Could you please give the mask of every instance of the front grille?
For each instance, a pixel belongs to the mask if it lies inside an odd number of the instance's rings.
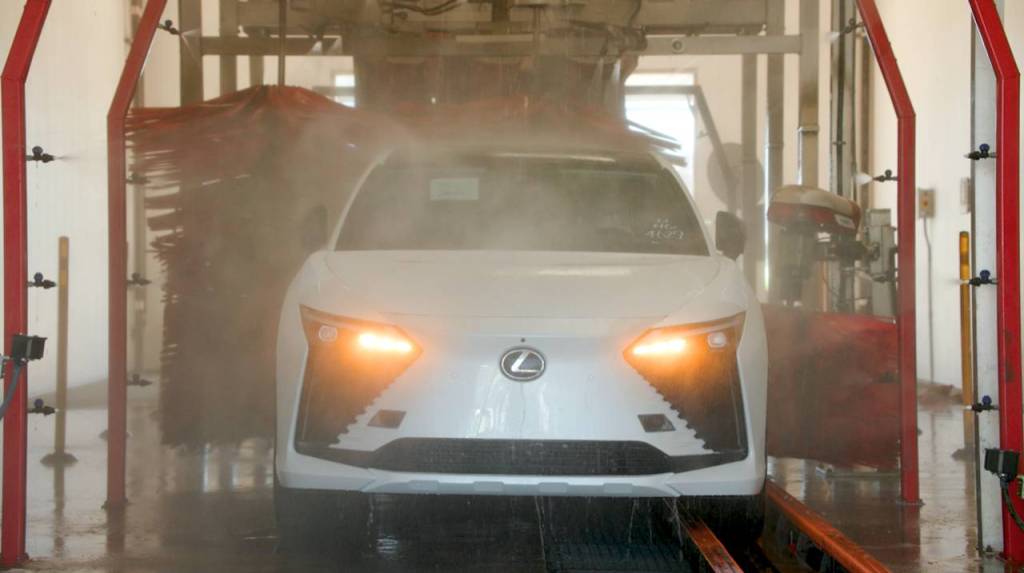
[[[647,443],[624,441],[550,441],[404,438],[391,442],[374,453],[367,466],[385,470],[407,472],[470,474],[612,476],[661,474],[673,471],[669,456]]]
[[[623,476],[686,472],[742,460],[747,456],[746,448],[680,456],[669,456],[653,446],[642,442],[624,441],[485,440],[460,439],[401,438],[373,451],[343,449],[320,443],[296,441],[296,451],[301,454],[352,466],[401,472],[455,474],[561,476]]]

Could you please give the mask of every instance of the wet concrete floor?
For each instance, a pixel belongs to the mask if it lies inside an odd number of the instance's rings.
[[[193,451],[160,446],[153,416],[158,406],[153,392],[144,390],[131,401],[129,423],[128,507],[121,511],[104,511],[106,446],[100,435],[106,424],[105,409],[76,409],[68,413],[68,449],[79,461],[64,468],[43,465],[42,458],[52,450],[53,418],[30,417],[28,562],[25,569],[45,571],[356,571],[379,572],[440,571],[688,571],[677,531],[669,524],[670,511],[663,500],[554,500],[529,498],[381,497],[374,504],[371,534],[356,551],[332,545],[283,549],[279,545],[273,521],[271,447],[263,440],[250,440],[238,446],[212,446]]]
[[[379,499],[375,504],[372,534],[357,552],[326,547],[280,550],[273,522],[271,447],[265,441],[251,440],[236,446],[212,446],[193,451],[160,446],[154,416],[158,406],[154,389],[133,389],[129,420],[128,507],[122,511],[104,511],[106,446],[100,435],[107,423],[103,408],[71,409],[68,418],[68,449],[79,461],[61,470],[40,463],[52,449],[53,417],[30,416],[29,459],[28,571],[274,571],[518,571],[687,571],[676,532],[666,524],[664,502],[608,502],[576,500],[565,506],[551,500],[456,498]],[[953,401],[930,401],[921,411],[922,508],[898,505],[898,476],[825,477],[811,461],[772,459],[769,469],[778,483],[821,513],[895,571],[1003,571],[999,561],[976,557],[971,466],[949,455],[963,443],[960,413]]]
[[[831,523],[895,572],[921,572],[1004,571],[1004,566],[997,558],[978,556],[973,462],[952,455],[964,446],[963,415],[958,397],[937,386],[922,383],[920,388],[918,421],[919,425],[920,493],[923,503],[920,507],[900,503],[900,482],[898,473],[877,475],[871,472],[841,471],[828,475],[819,464],[805,460],[775,459],[770,461],[769,472],[774,481],[828,519]]]

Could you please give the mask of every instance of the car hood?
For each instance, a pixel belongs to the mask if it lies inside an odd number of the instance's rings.
[[[330,272],[319,283],[320,294],[331,298],[340,297],[366,305],[368,310],[385,314],[441,316],[531,318],[661,318],[676,310],[707,287],[720,271],[721,263],[717,257],[604,253],[497,252],[455,251],[343,251],[326,253],[325,262]]]

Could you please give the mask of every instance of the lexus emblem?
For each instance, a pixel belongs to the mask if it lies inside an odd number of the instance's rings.
[[[511,380],[519,382],[529,382],[542,376],[546,368],[546,362],[544,356],[537,350],[527,347],[516,347],[505,352],[501,357],[500,366],[502,373]]]

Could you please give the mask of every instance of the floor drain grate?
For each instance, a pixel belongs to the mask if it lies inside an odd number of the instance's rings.
[[[568,573],[597,572],[605,573],[618,572],[672,572],[687,571],[688,569],[680,557],[678,545],[667,543],[641,544],[597,544],[575,543],[557,543],[548,547],[546,553],[547,568],[549,572]]]

